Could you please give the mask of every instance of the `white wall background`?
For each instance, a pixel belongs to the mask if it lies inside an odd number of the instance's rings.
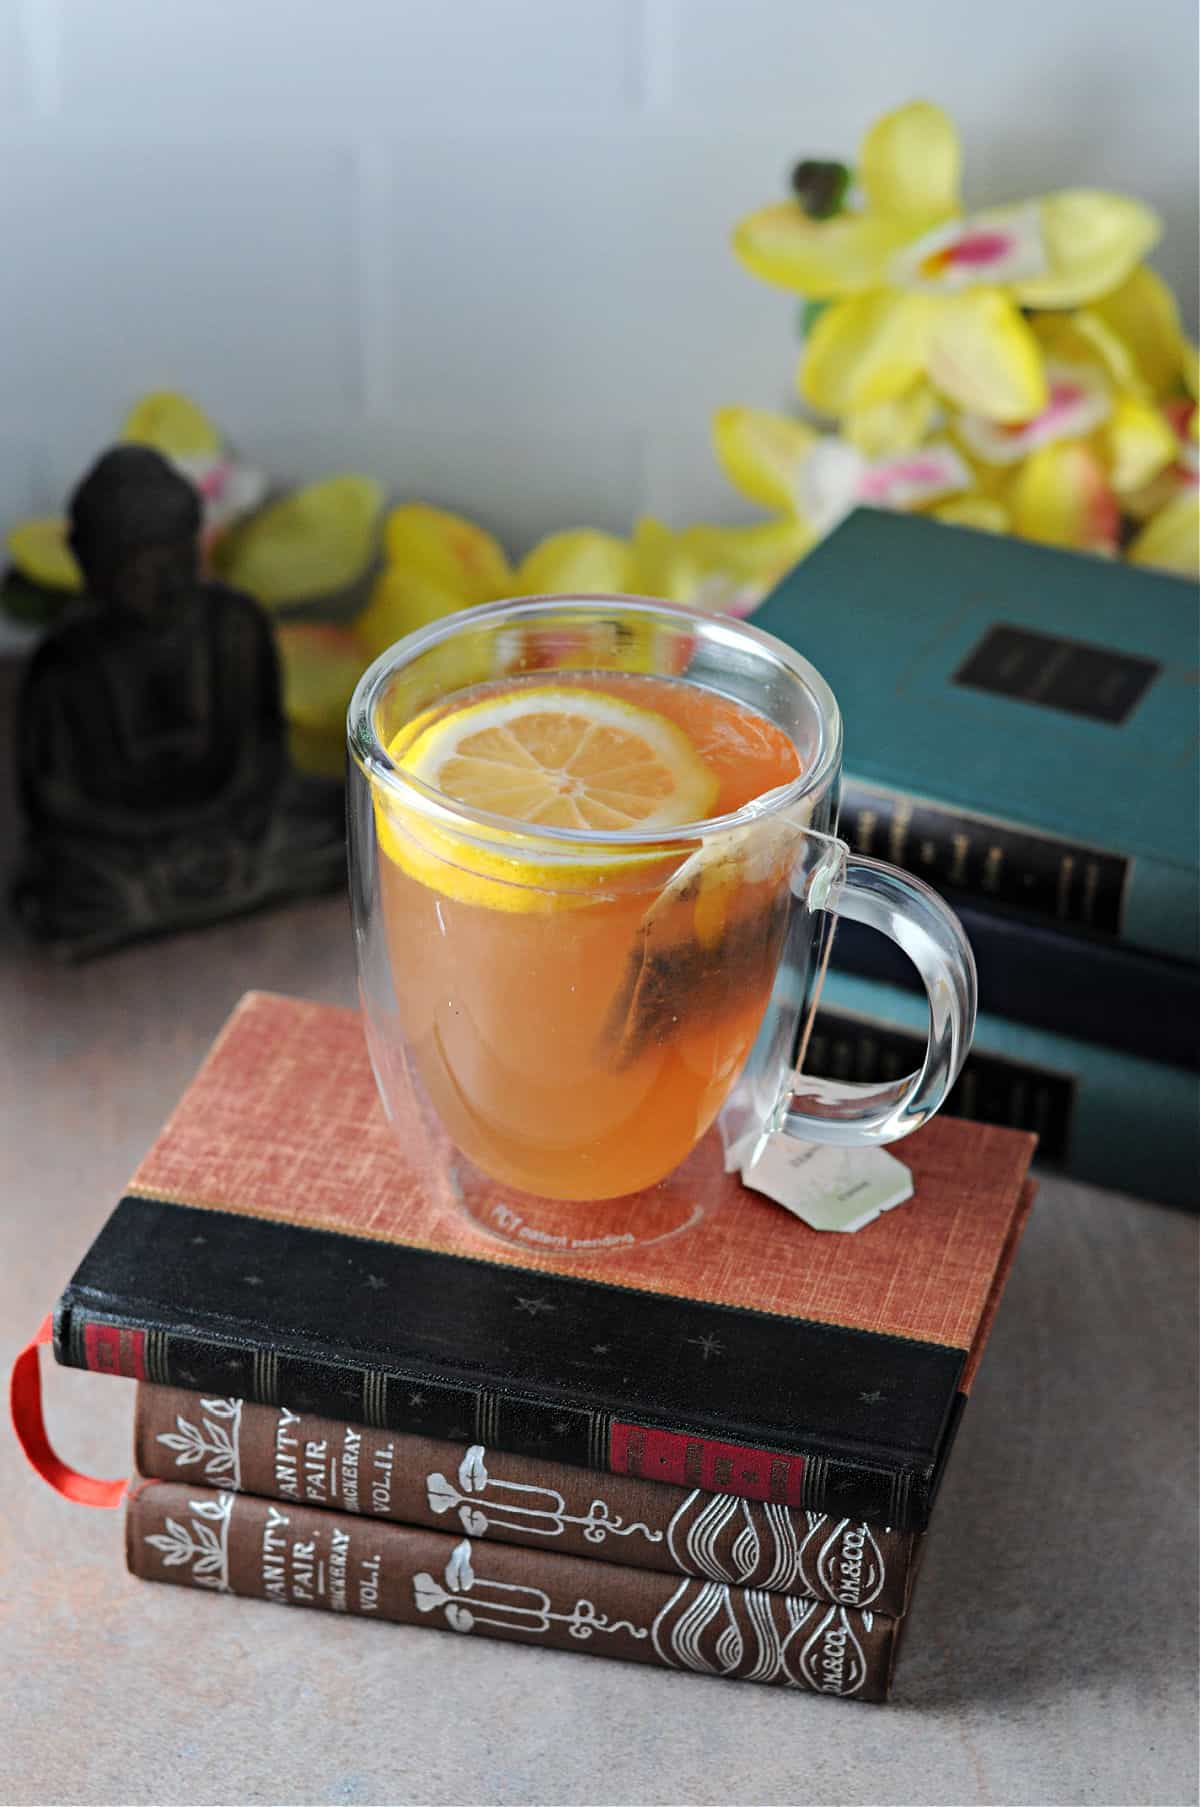
[[[584,521],[622,529],[644,508],[678,519],[740,515],[707,450],[707,416],[719,402],[785,403],[795,354],[792,298],[752,281],[727,251],[728,229],[741,213],[780,195],[798,154],[849,154],[875,113],[920,94],[945,103],[964,131],[968,198],[981,203],[1078,183],[1128,188],[1157,205],[1168,227],[1157,261],[1196,317],[1197,46],[1194,0],[612,0],[0,0],[0,525],[31,509],[53,509],[139,391],[168,384],[192,391],[241,446],[286,479],[352,466],[374,471],[395,494],[427,497],[476,514],[519,550],[541,531]]]

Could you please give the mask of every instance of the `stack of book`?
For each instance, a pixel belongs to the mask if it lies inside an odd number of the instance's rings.
[[[981,1010],[973,1052],[947,1108],[975,1118],[1033,1129],[1041,1157],[1082,1178],[1168,1203],[1196,1204],[1200,1153],[1200,768],[1197,761],[1196,589],[1184,579],[909,516],[858,510],[765,600],[754,620],[805,654],[831,684],[845,715],[846,757],[840,832],[855,850],[904,866],[942,891],[960,915],[977,956]],[[839,927],[805,1063],[811,1072],[845,1079],[896,1077],[920,1063],[926,1015],[914,969],[881,935],[847,923]]]
[[[715,1135],[691,1167],[708,1208],[696,1227],[661,1244],[591,1254],[494,1242],[457,1209],[413,1125],[384,1121],[356,1013],[262,994],[245,997],[61,1298],[53,1322],[54,1353],[65,1364],[137,1380],[136,1479],[126,1491],[128,1567],[147,1579],[867,1700],[885,1699],[935,1496],[1032,1198],[1029,1134],[938,1119],[904,1144],[915,1196],[853,1235],[819,1234],[726,1174]],[[14,1394],[18,1432],[46,1478],[78,1497],[47,1445],[26,1357]]]

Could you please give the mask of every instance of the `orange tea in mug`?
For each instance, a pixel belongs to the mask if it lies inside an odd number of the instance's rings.
[[[580,846],[549,868],[536,852],[482,850],[454,833],[379,806],[381,904],[396,999],[416,1072],[442,1123],[462,1152],[498,1181],[558,1199],[605,1200],[650,1186],[679,1163],[713,1122],[758,1033],[774,980],[789,902],[785,836],[774,860],[648,852],[630,856]],[[680,828],[730,814],[797,777],[800,757],[786,733],[748,706],[676,678],[564,670],[493,681],[452,697],[398,734],[388,752],[401,770],[419,777],[448,798],[538,829],[585,832]]]

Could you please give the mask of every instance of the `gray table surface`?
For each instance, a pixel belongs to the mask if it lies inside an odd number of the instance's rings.
[[[1046,1177],[947,1476],[891,1707],[880,1708],[291,1610],[136,1583],[124,1573],[119,1515],[75,1508],[48,1491],[0,1438],[0,1799],[7,1803],[1094,1803],[1184,1807],[1196,1799],[1195,1223],[1183,1214]],[[77,971],[59,970],[0,927],[0,1315],[6,1364],[49,1307],[237,997],[252,985],[340,1003],[353,999],[352,946],[344,901],[332,899],[119,954]],[[51,1369],[47,1385],[50,1434],[80,1468],[103,1475],[127,1470],[132,1385]]]

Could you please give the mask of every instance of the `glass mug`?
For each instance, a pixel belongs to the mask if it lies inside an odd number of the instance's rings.
[[[773,1132],[839,1145],[886,1143],[912,1132],[940,1106],[957,1077],[973,1033],[976,993],[972,952],[953,914],[923,882],[878,861],[852,854],[836,833],[843,730],[832,691],[802,656],[747,623],[655,601],[617,596],[537,598],[482,606],[442,620],[393,646],[362,675],[349,708],[351,884],[367,1040],[384,1108],[406,1142],[423,1126],[434,1170],[480,1227],[518,1246],[594,1251],[655,1241],[694,1224],[727,1190],[723,1172],[743,1168]],[[507,695],[535,684],[668,703],[718,765],[729,720],[757,725],[767,789],[730,813],[660,829],[536,824],[449,798],[404,767],[403,747],[477,697]],[[840,914],[888,934],[915,963],[929,998],[929,1039],[920,1071],[879,1086],[823,1080],[796,1072],[832,922]],[[780,782],[769,753],[786,744],[791,775]],[[725,749],[732,769],[749,756],[737,734]]]

